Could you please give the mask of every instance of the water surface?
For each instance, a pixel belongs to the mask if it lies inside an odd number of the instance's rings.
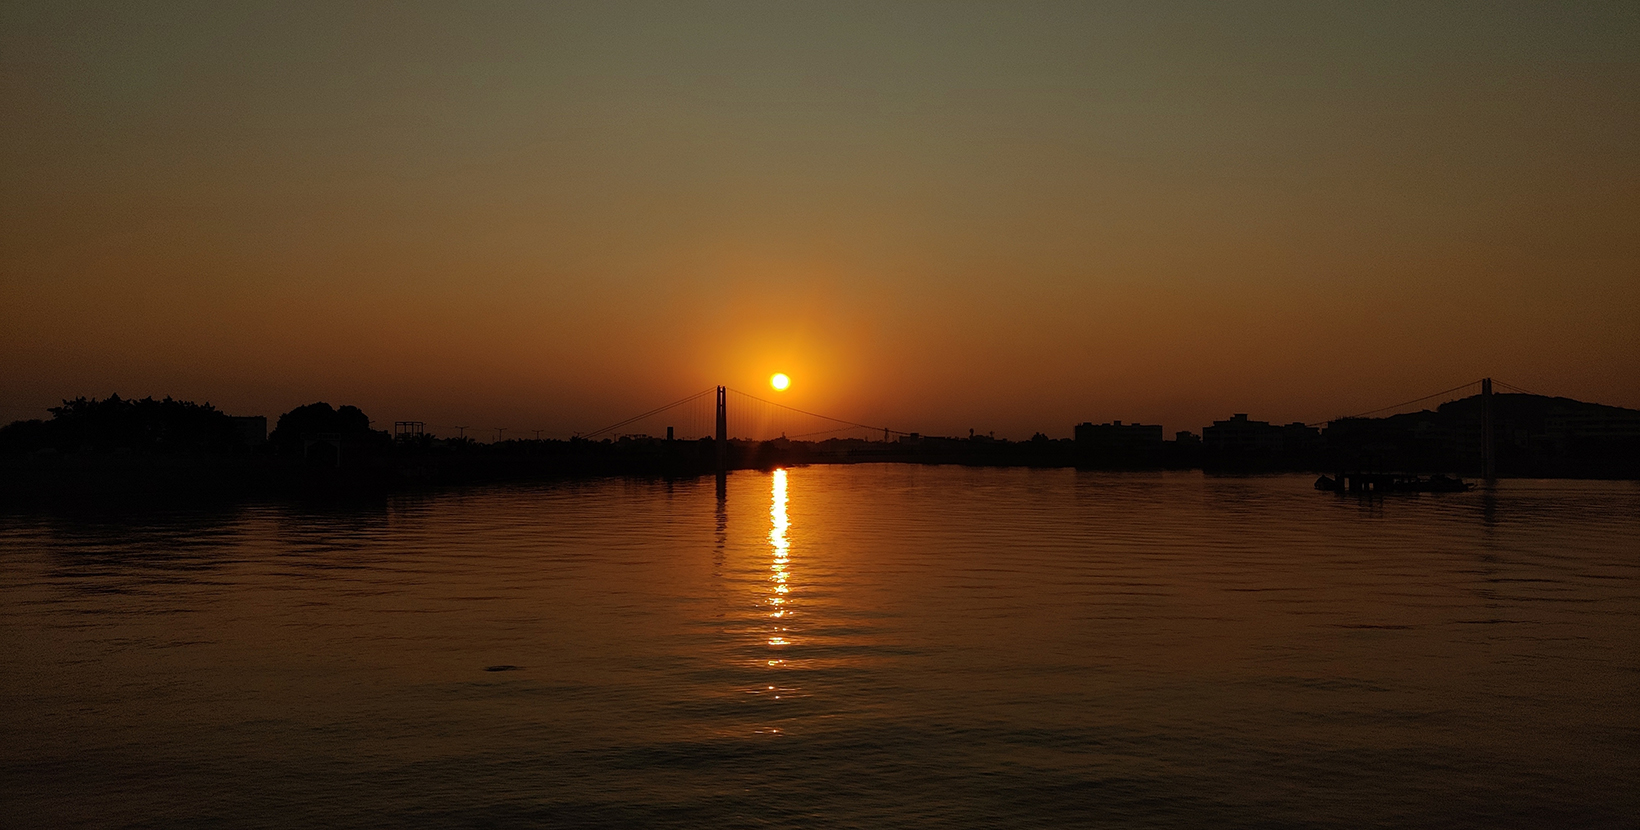
[[[7,826],[284,826],[1115,827],[1636,826],[1640,798],[1640,486],[1630,482],[1503,481],[1490,491],[1359,500],[1314,492],[1310,479],[870,465],[733,473],[721,503],[711,480],[666,483],[622,480],[466,491],[336,509],[257,503],[227,510],[0,517],[0,824]]]

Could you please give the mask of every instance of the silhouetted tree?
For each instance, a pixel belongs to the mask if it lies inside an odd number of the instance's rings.
[[[370,419],[357,407],[346,405],[336,408],[325,402],[317,402],[296,408],[280,416],[268,440],[278,453],[301,454],[304,439],[327,435],[337,435],[347,439],[373,439],[386,436],[370,429]]]
[[[186,452],[226,452],[238,446],[238,434],[230,417],[209,405],[171,399],[126,400],[116,394],[101,400],[79,397],[49,409],[52,420],[18,422],[5,428],[6,436],[0,444],[25,450],[49,448],[62,452],[89,450],[100,452],[119,450],[171,453]]]
[[[49,422],[38,419],[16,421],[0,428],[0,457],[12,457],[47,449],[55,449],[51,441],[52,433]]]

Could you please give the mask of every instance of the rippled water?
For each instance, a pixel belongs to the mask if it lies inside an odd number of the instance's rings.
[[[712,482],[608,481],[403,498],[345,511],[276,504],[119,517],[0,516],[0,824],[11,826],[1013,826],[1636,826],[1640,808],[1640,487],[1633,483],[1502,481],[1492,491],[1360,501],[1312,491],[1309,479],[876,465],[733,473],[721,504]]]

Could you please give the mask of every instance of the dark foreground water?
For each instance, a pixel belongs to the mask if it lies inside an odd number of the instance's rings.
[[[1640,825],[1640,488],[1634,483],[1503,481],[1493,491],[1361,501],[1312,491],[1309,477],[1232,478],[882,465],[734,473],[720,505],[712,483],[599,482],[400,499],[347,512],[278,505],[112,517],[22,515],[0,517],[0,822],[1,826],[940,827],[1613,826]]]

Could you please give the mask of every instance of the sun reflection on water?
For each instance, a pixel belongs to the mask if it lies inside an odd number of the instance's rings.
[[[773,488],[771,510],[772,526],[768,536],[772,549],[771,580],[774,584],[766,603],[769,608],[769,617],[783,623],[790,613],[787,607],[790,544],[787,536],[789,522],[787,511],[787,470],[778,469],[773,472]],[[768,639],[769,646],[783,646],[790,643],[784,635],[787,628],[777,622]]]

